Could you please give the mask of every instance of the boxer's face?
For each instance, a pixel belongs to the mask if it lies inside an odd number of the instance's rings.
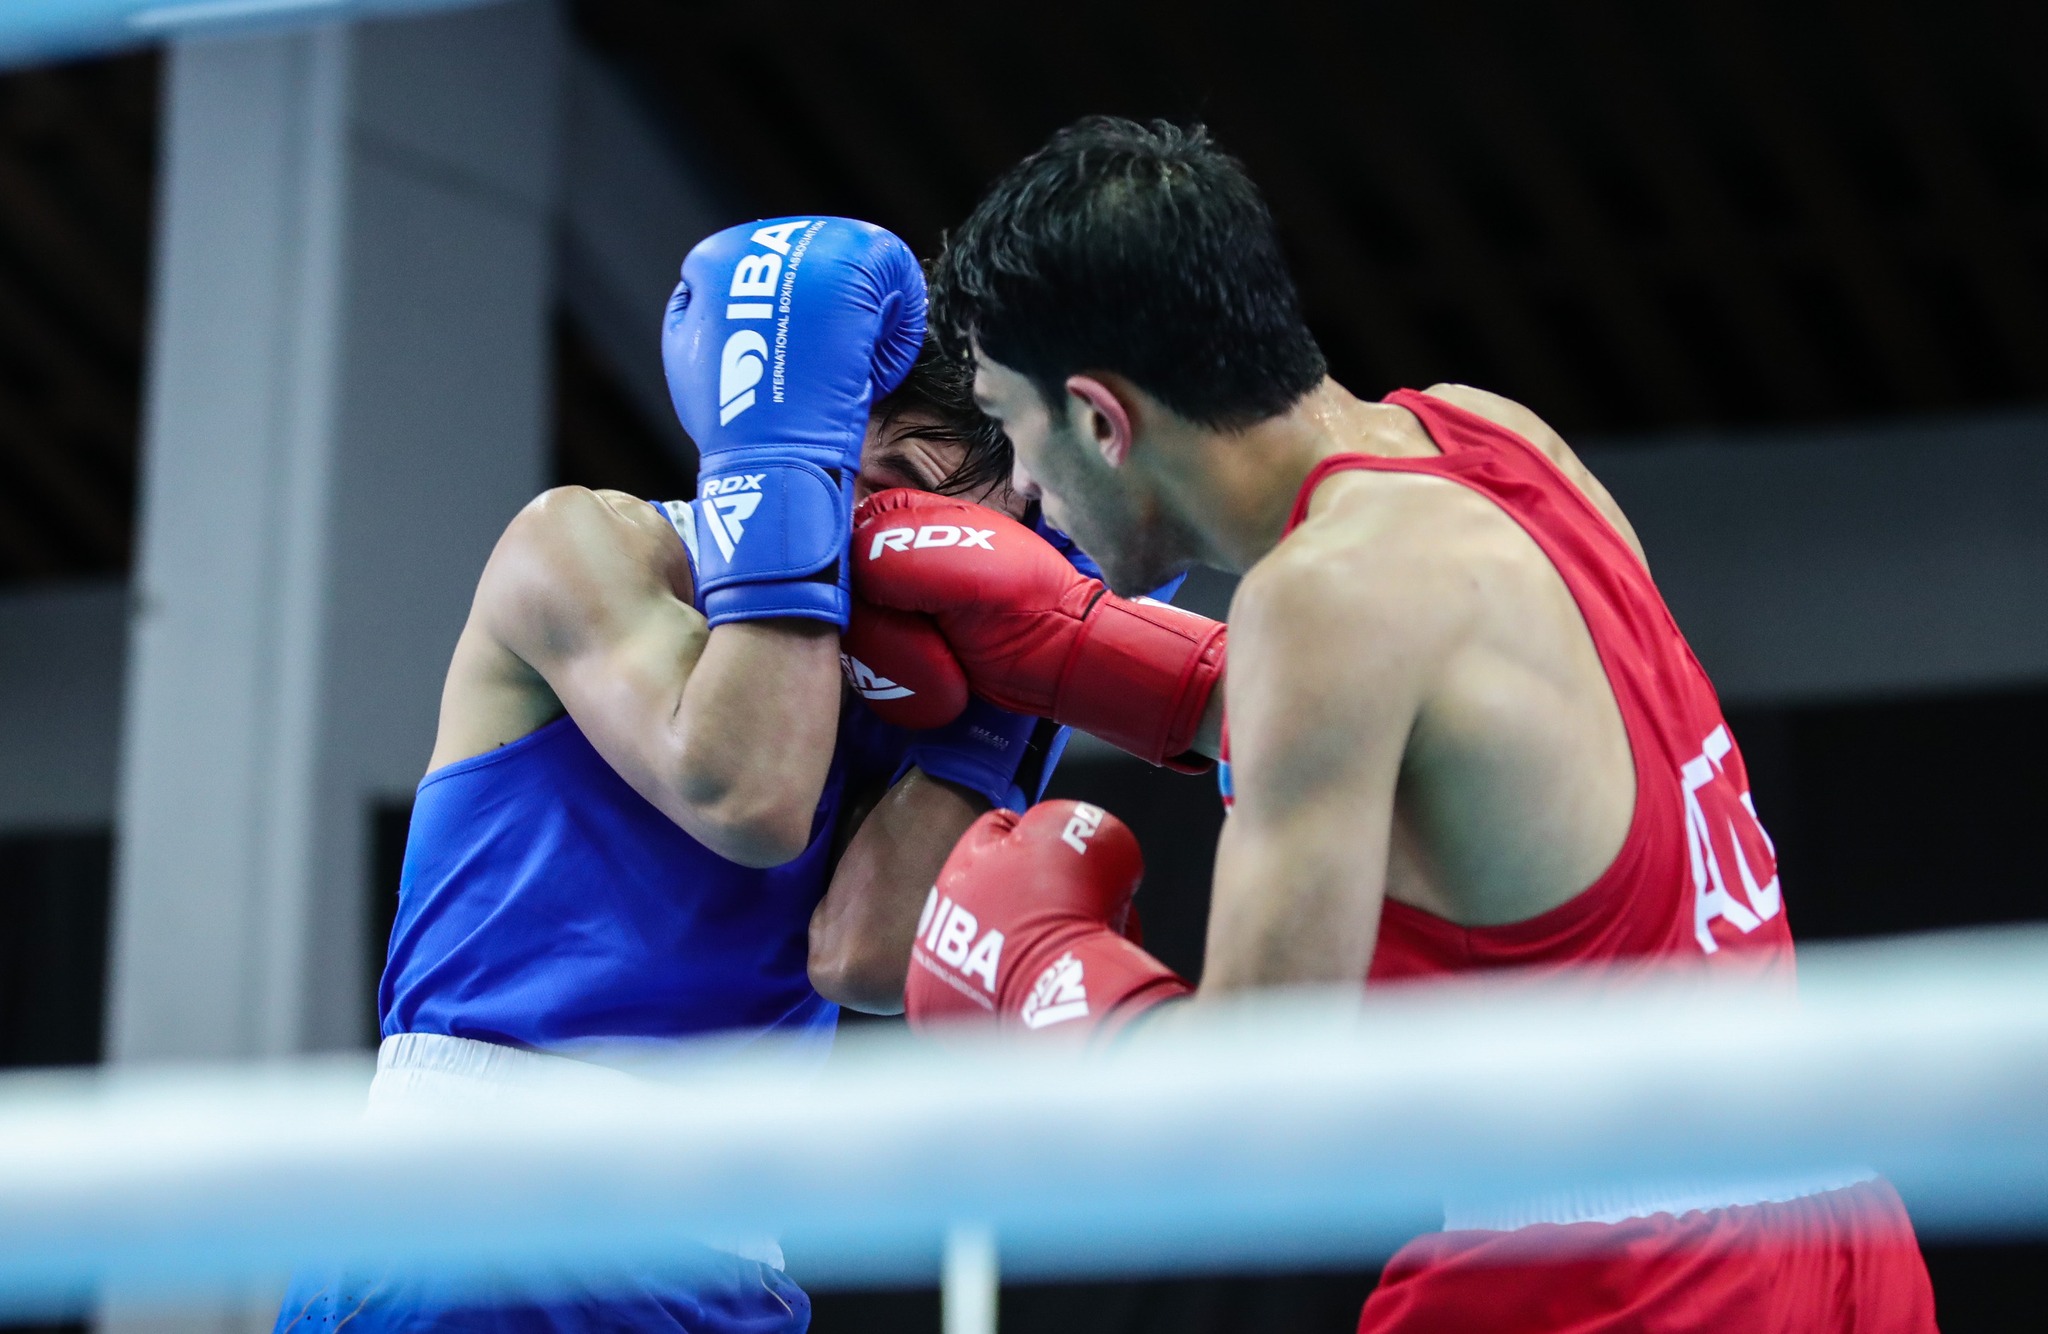
[[[1031,380],[977,352],[976,400],[981,409],[1003,426],[1015,449],[1011,490],[1022,501],[1040,499],[1046,519],[1069,536],[1102,567],[1106,583],[1117,592],[1131,597],[1151,591],[1190,567],[1157,500],[1133,468],[1111,466],[1083,426],[1084,407],[1069,400],[1065,417],[1056,416]]]
[[[918,412],[905,412],[886,422],[871,416],[863,445],[862,468],[855,482],[856,503],[881,490],[904,487],[933,492],[962,464],[966,448],[960,442],[918,434],[920,426],[937,426],[936,421]],[[1002,482],[983,493],[960,497],[998,510],[1014,518],[1021,517],[1027,503]]]

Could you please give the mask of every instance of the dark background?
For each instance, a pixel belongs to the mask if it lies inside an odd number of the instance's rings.
[[[1674,430],[1794,427],[2048,403],[2048,9],[2034,0],[1725,0],[1311,4],[1294,0],[1230,7],[1050,0],[1022,7],[784,4],[773,9],[682,0],[581,0],[572,6],[581,37],[621,66],[737,216],[826,210],[874,217],[929,254],[993,174],[1084,111],[1205,119],[1267,189],[1335,374],[1362,394],[1447,379],[1479,383],[1529,403],[1577,443],[1621,447]],[[144,53],[0,76],[0,586],[125,573],[130,556],[155,133],[156,57]],[[2043,917],[2039,814],[2048,802],[2048,687],[1934,698],[1889,698],[1741,710],[1730,716],[1780,855],[1793,931],[1804,941]],[[108,830],[59,830],[0,837],[0,1064],[85,1064],[99,1058],[111,847]],[[1373,1271],[1007,1288],[1003,1328],[1064,1334],[1349,1329]],[[1208,784],[1127,764],[1071,765],[1053,789],[1110,806],[1138,830],[1151,865],[1144,901],[1149,943],[1189,976],[1199,972],[1208,869],[1220,812]],[[686,494],[690,483],[564,319],[556,331],[557,476],[652,495]],[[1929,1246],[1944,1329],[2039,1329],[2048,1301],[2048,1248],[2028,1243]],[[820,1293],[819,1334],[938,1329],[935,1293]],[[365,911],[387,922],[405,814],[375,811],[381,850]]]

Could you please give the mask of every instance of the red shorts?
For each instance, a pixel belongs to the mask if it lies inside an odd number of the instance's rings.
[[[1668,1331],[1741,1331],[1745,1334],[1932,1334],[1936,1329],[1931,1284],[1903,1205],[1888,1183],[1872,1181],[1791,1201],[1668,1213],[1611,1222],[1539,1223],[1509,1231],[1462,1231],[1431,1234],[1408,1244],[1391,1260],[1360,1316],[1360,1334],[1486,1330],[1509,1334],[1661,1334]]]

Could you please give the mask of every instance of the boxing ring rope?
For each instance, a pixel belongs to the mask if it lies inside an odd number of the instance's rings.
[[[9,0],[0,7],[0,69],[112,50],[164,39],[292,29],[318,23],[430,13],[489,4],[494,0]]]
[[[1925,1233],[2048,1230],[2048,932],[2028,930],[1907,939],[1807,952],[1798,1001],[1680,978],[1618,990],[1587,981],[1271,997],[1159,1022],[1110,1050],[853,1035],[823,1068],[776,1049],[709,1044],[613,1087],[535,1085],[498,1110],[364,1117],[361,1065],[16,1076],[0,1082],[0,1304],[16,1313],[79,1306],[95,1288],[164,1301],[246,1289],[315,1256],[456,1279],[495,1268],[673,1267],[692,1238],[766,1232],[780,1235],[797,1277],[812,1284],[931,1282],[949,1229],[951,1264],[992,1293],[998,1255],[1005,1278],[1362,1261],[1441,1221],[1445,1199],[1509,1200],[1535,1192],[1632,1182],[1737,1183],[1871,1166],[1899,1185]]]

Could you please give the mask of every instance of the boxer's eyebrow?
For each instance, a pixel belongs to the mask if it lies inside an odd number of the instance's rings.
[[[908,486],[923,490],[933,490],[940,480],[927,475],[927,470],[920,466],[921,459],[907,451],[885,448],[876,452],[868,465],[872,470],[886,474]]]

